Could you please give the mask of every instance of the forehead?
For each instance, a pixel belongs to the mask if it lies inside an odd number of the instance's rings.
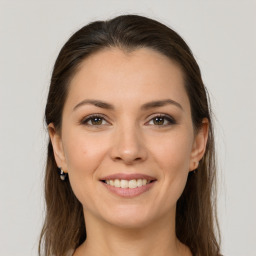
[[[117,48],[108,48],[91,55],[82,62],[77,72],[70,83],[69,93],[67,101],[73,101],[73,104],[86,98],[100,99],[117,103],[128,102],[132,99],[140,103],[153,100],[170,98],[181,102],[189,107],[189,103],[184,84],[183,74],[180,67],[167,57],[151,49],[145,48],[137,49],[129,53]]]

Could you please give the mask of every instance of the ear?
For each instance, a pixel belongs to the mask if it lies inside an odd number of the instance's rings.
[[[198,167],[199,163],[199,162],[202,158],[205,152],[206,148],[207,141],[208,137],[209,126],[209,122],[207,118],[204,118],[202,122],[202,124],[199,130],[196,134],[194,140],[191,154],[190,161],[189,171],[193,171],[194,170]]]
[[[48,126],[48,130],[54,153],[54,155],[57,166],[63,170],[63,172],[66,172],[67,168],[67,165],[63,148],[63,145],[62,140],[60,135],[57,131],[53,123],[50,123]]]

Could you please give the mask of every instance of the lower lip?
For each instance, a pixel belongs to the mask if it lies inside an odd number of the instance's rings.
[[[133,197],[138,196],[149,190],[155,183],[155,181],[152,182],[147,184],[140,187],[134,188],[121,188],[112,186],[105,183],[103,183],[108,190],[113,193],[119,196],[129,198]]]

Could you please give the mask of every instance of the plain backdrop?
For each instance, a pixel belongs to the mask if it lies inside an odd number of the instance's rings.
[[[0,202],[0,255],[17,256],[37,255],[38,240],[43,218],[44,203],[43,192],[43,176],[45,161],[47,135],[43,120],[43,113],[53,64],[61,47],[72,34],[81,27],[91,21],[111,18],[117,15],[132,13],[145,15],[163,22],[178,32],[186,41],[191,48],[201,68],[203,78],[211,97],[215,118],[219,174],[219,216],[222,235],[222,251],[225,256],[256,256],[256,167],[256,84],[256,1],[210,1],[160,0],[152,1],[146,0],[126,1],[116,0],[96,1],[70,1],[66,0],[58,1],[36,1],[12,0],[0,2]]]

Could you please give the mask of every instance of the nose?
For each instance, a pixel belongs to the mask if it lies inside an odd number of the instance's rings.
[[[147,157],[147,151],[145,146],[145,142],[142,135],[134,125],[134,126],[119,128],[116,129],[111,150],[111,157],[113,161],[118,161],[122,162],[127,165],[131,165],[140,162],[145,161]]]

